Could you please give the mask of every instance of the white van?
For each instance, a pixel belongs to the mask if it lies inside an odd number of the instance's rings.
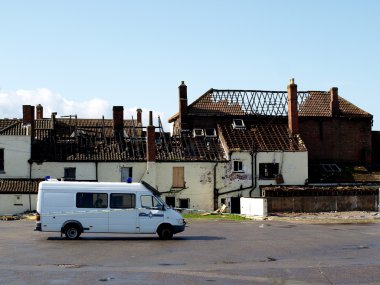
[[[148,234],[157,233],[160,239],[171,239],[174,234],[184,231],[185,227],[185,222],[180,213],[170,208],[156,195],[151,187],[145,183],[82,182],[44,181],[39,184],[37,204],[36,230],[46,232],[62,232],[69,239],[76,239],[84,232],[101,233],[129,233]]]

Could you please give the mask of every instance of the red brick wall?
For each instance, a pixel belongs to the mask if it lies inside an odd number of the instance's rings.
[[[300,118],[300,134],[307,147],[309,156],[309,160],[322,160],[337,161],[371,163],[371,152],[372,148],[371,129],[371,122],[368,120],[357,120],[326,118],[327,119]]]

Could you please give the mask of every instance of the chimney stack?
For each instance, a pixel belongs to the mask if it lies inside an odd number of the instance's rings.
[[[186,129],[186,121],[185,117],[187,113],[188,102],[187,97],[187,87],[184,82],[185,81],[181,81],[181,85],[177,88],[179,88],[179,117],[181,125],[181,129]]]
[[[113,127],[114,133],[116,137],[123,137],[124,125],[124,117],[123,110],[124,110],[123,106],[114,106],[113,109]]]
[[[23,126],[27,127],[29,129],[30,127],[30,131],[29,131],[28,131],[28,135],[31,135],[32,139],[34,136],[34,121],[35,117],[34,113],[35,111],[35,107],[30,105],[23,105]]]
[[[141,124],[142,122],[142,109],[139,108],[136,110],[137,114],[137,124]]]
[[[150,162],[155,162],[156,160],[156,154],[155,135],[155,128],[153,125],[153,118],[152,111],[149,111],[149,124],[147,127],[147,161]]]
[[[34,123],[34,106],[28,105],[23,105],[23,124],[24,126],[29,125],[33,125]]]
[[[337,117],[339,114],[339,107],[338,92],[338,88],[336,87],[332,87],[330,90],[330,108],[332,117]]]
[[[290,79],[290,83],[287,88],[288,92],[288,126],[291,133],[292,134],[298,134],[299,132],[298,116],[297,95],[297,86],[294,82],[294,78]]]
[[[36,118],[39,119],[43,119],[43,106],[40,104],[39,103],[36,107]]]

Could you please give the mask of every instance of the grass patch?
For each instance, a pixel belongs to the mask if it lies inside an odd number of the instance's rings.
[[[222,220],[228,220],[237,221],[250,220],[245,217],[235,214],[211,214],[207,215],[203,214],[197,214],[192,213],[188,214],[182,214],[183,218],[186,219],[203,219]]]

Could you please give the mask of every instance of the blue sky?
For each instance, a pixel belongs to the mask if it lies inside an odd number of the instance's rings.
[[[374,130],[380,130],[380,112],[377,101],[380,60],[380,1],[327,0],[309,1],[296,0],[236,1],[215,0],[169,1],[115,1],[83,1],[75,0],[56,1],[0,0],[0,117],[21,117],[21,104],[43,104],[46,117],[54,110],[60,115],[76,114],[80,117],[111,118],[113,105],[123,105],[127,116],[134,115],[136,108],[143,108],[145,115],[151,109],[165,121],[178,110],[178,86],[183,79],[188,87],[189,104],[210,88],[277,90],[285,90],[290,78],[295,78],[299,90],[328,90],[334,86],[339,87],[339,95],[374,115]]]

